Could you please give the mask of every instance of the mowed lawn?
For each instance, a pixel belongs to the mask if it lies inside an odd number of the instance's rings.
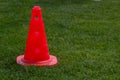
[[[0,0],[0,80],[120,80],[120,0],[103,0],[99,1],[89,0]],[[44,19],[47,38],[49,45],[50,54],[57,56],[58,60],[58,65],[54,67],[36,67],[34,66],[26,67],[16,64],[16,57],[19,55],[24,53],[25,45],[28,32],[29,22],[31,14],[31,10],[34,5],[38,5],[41,6],[43,15],[43,19]]]

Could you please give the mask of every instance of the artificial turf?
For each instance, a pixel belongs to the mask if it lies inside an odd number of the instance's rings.
[[[120,80],[120,1],[118,0],[62,0],[0,0],[0,80]],[[54,67],[36,67],[34,66],[26,67],[16,64],[16,57],[24,52],[27,35],[28,33],[29,21],[31,14],[31,10],[34,5],[36,5],[41,6],[43,15],[43,19],[44,19],[47,38],[49,45],[50,54],[56,55],[58,59],[58,65]]]

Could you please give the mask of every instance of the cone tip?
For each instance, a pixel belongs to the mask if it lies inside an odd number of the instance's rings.
[[[41,10],[40,6],[35,6],[31,9],[36,10]]]

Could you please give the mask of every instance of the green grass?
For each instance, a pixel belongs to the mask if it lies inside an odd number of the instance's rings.
[[[101,0],[100,2],[96,2],[92,0],[0,0],[0,80],[120,80],[120,1],[118,0]],[[16,64],[16,57],[24,52],[27,35],[31,10],[34,5],[40,5],[42,9],[45,26],[47,35],[47,39],[49,44],[49,49],[51,53],[52,54],[57,56],[59,62],[57,66],[53,67],[33,67],[35,66],[26,67],[19,65]]]

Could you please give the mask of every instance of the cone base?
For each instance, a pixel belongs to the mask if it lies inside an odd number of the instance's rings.
[[[24,55],[19,55],[21,56],[18,56],[16,60],[17,64],[19,64],[25,66],[32,66],[30,65],[37,66],[55,66],[58,62],[57,63],[57,58],[55,56],[51,55],[50,54],[50,59],[44,61],[34,62],[35,63],[31,62],[26,62],[24,59]]]

